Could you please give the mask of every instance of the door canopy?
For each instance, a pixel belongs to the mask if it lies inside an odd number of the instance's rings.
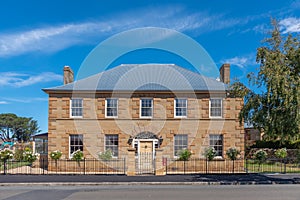
[[[143,131],[145,132],[142,132],[138,134],[133,138],[135,139],[158,139],[158,138],[154,133],[147,131]]]

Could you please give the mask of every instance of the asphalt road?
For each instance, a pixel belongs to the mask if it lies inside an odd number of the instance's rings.
[[[162,200],[199,200],[203,199],[208,200],[216,200],[220,199],[225,200],[254,200],[299,200],[300,194],[300,185],[219,185],[215,186],[187,185],[127,185],[78,186],[29,186],[4,186],[0,187],[0,200],[60,200],[65,199],[80,200],[84,199],[117,200],[147,200],[151,199]]]

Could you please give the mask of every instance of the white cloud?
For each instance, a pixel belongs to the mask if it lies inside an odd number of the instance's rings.
[[[300,18],[299,18],[289,17],[291,18],[287,18],[279,21],[280,29],[281,29],[283,33],[296,33],[300,32]]]
[[[172,5],[158,8],[154,7],[150,8],[121,13],[105,20],[100,20],[91,22],[73,23],[63,24],[55,26],[43,27],[17,32],[0,34],[0,57],[8,57],[33,52],[55,52],[69,47],[75,45],[97,43],[101,37],[117,33],[134,28],[147,27],[151,26],[158,27],[168,28],[183,32],[188,31],[196,32],[196,34],[218,30],[231,27],[244,22],[240,19],[229,19],[222,14],[212,15],[206,12],[187,13],[183,7],[181,6]]]
[[[229,63],[230,65],[234,65],[239,67],[241,69],[245,69],[248,65],[252,65],[256,64],[255,61],[255,57],[254,55],[251,55],[247,56],[239,57],[237,56],[235,57],[222,60],[221,63]]]
[[[9,102],[5,101],[0,101],[0,105],[3,104],[9,104]]]
[[[3,97],[5,98],[1,98],[5,100],[4,102],[8,102],[6,103],[10,102],[25,103],[29,103],[39,101],[48,101],[48,98],[32,97],[23,97],[15,98]]]
[[[15,87],[23,87],[35,84],[42,82],[61,81],[62,79],[62,75],[60,75],[50,72],[46,72],[36,75],[25,74],[12,72],[1,72],[0,75],[1,79],[0,80],[0,87],[6,86]]]

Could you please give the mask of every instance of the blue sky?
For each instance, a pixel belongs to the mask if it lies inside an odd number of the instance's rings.
[[[204,47],[218,66],[225,62],[231,63],[231,78],[238,78],[243,82],[247,84],[246,74],[250,72],[257,72],[257,65],[255,61],[256,51],[270,29],[270,17],[276,18],[279,22],[282,33],[300,33],[300,1],[275,1],[269,0],[261,1],[257,0],[249,1],[202,1],[198,0],[192,1],[150,1],[145,0],[127,1],[58,0],[44,1],[35,0],[21,1],[10,0],[1,2],[0,11],[0,113],[14,113],[20,116],[31,117],[38,121],[41,131],[47,132],[47,112],[48,106],[47,95],[40,89],[62,85],[62,72],[63,66],[70,65],[76,74],[81,64],[90,51],[103,41],[113,35],[131,29],[151,26],[172,29],[183,33],[195,40]],[[186,63],[175,57],[167,56],[165,52],[147,50],[126,55],[114,62],[115,64],[124,63],[173,63],[185,66]]]

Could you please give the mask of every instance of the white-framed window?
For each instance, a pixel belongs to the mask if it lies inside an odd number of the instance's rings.
[[[83,151],[83,135],[81,134],[72,134],[70,135],[69,136],[69,156],[71,159],[71,154],[77,150]]]
[[[107,98],[105,102],[105,116],[108,118],[114,118],[118,117],[118,99],[116,98]]]
[[[153,114],[153,99],[148,98],[144,98],[140,100],[140,117],[143,118],[151,118]]]
[[[213,98],[211,99],[210,100],[210,117],[213,118],[222,118],[222,99],[220,98]]]
[[[74,118],[79,118],[83,117],[83,99],[81,98],[72,98],[70,101],[71,106],[70,109],[70,116]]]
[[[176,98],[174,101],[175,106],[174,107],[174,113],[175,117],[187,117],[187,99],[183,98]]]
[[[180,156],[179,155],[180,151],[184,149],[187,149],[188,147],[188,138],[187,134],[177,134],[175,135],[174,136],[174,157]]]
[[[219,134],[211,134],[209,135],[210,147],[213,147],[216,151],[217,154],[215,155],[218,157],[223,157],[223,135]]]
[[[110,150],[112,151],[113,157],[118,157],[118,150],[119,144],[119,140],[118,140],[119,138],[117,134],[108,134],[106,135],[105,136],[105,151]]]

